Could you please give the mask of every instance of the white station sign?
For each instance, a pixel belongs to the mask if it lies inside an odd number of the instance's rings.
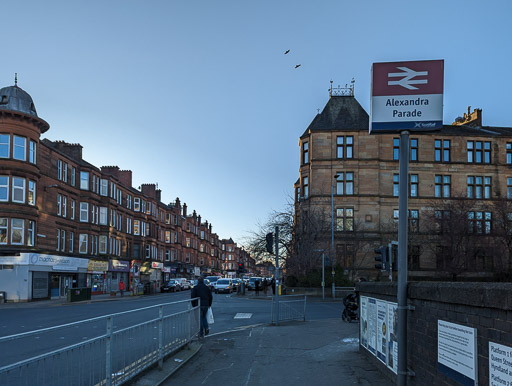
[[[383,63],[374,63],[372,67],[372,89],[371,104],[370,133],[388,132],[399,132],[403,130],[416,131],[428,131],[441,129],[443,125],[443,104],[444,60],[431,60],[429,61],[418,61]]]

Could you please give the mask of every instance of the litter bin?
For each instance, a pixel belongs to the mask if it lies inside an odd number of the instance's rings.
[[[6,299],[6,292],[4,291],[0,291],[0,304],[1,304],[5,303]]]
[[[91,288],[68,288],[67,291],[67,301],[70,302],[82,301],[91,299]]]

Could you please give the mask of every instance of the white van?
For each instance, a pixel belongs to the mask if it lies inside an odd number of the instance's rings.
[[[178,282],[182,290],[189,289],[192,287],[186,278],[176,278],[175,280]]]

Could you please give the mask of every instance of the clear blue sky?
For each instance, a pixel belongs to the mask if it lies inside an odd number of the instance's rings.
[[[329,81],[343,85],[355,77],[355,96],[369,113],[371,66],[373,62],[432,59],[445,59],[444,121],[449,124],[470,106],[483,109],[484,126],[512,126],[510,102],[512,50],[510,45],[512,5],[511,1],[382,1],[224,0],[136,1],[25,1],[2,1],[1,9],[2,51],[0,66],[0,87],[12,85],[17,71],[20,86],[33,97],[39,116],[49,122],[51,128],[44,136],[50,139],[82,144],[84,158],[96,166],[113,165],[132,170],[135,188],[144,183],[158,183],[164,203],[172,202],[177,196],[213,224],[214,231],[224,238],[232,237],[238,242],[274,209],[282,209],[298,177],[299,159],[298,138],[328,100]]]

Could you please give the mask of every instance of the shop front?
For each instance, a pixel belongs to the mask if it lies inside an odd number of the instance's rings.
[[[109,263],[107,275],[107,291],[111,293],[117,293],[119,286],[119,281],[123,280],[126,286],[129,282],[130,262],[128,261],[111,259],[108,263]]]
[[[106,281],[107,273],[109,266],[108,261],[102,260],[98,260],[90,259],[88,266],[89,280],[88,287],[91,287],[91,291],[92,295],[97,295],[107,293],[106,286]]]
[[[10,302],[22,302],[43,299],[54,299],[66,297],[68,288],[82,288],[87,286],[88,259],[33,253],[20,253],[19,256],[1,256],[2,269],[0,271],[0,276],[1,290],[6,292],[6,300]]]
[[[134,295],[138,295],[143,294],[143,285],[141,282],[141,276],[140,272],[141,270],[142,262],[138,260],[132,260],[130,263],[129,281],[129,285],[128,289],[131,290]]]

